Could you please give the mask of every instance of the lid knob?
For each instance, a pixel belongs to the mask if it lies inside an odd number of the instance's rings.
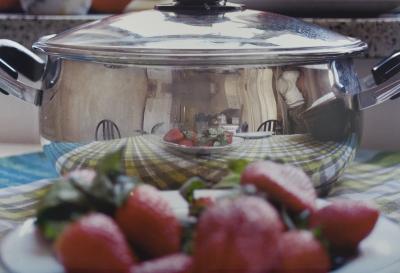
[[[156,5],[155,9],[163,11],[184,12],[189,12],[193,13],[200,12],[226,12],[242,10],[244,9],[244,5],[241,5],[229,3],[225,0],[175,0],[173,3]]]

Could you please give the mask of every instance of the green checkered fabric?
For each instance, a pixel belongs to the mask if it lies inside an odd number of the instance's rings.
[[[54,147],[61,154],[56,163],[56,167],[61,174],[77,168],[96,166],[98,160],[106,154],[125,146],[124,159],[126,173],[131,176],[139,176],[144,182],[152,184],[161,189],[176,189],[188,179],[194,176],[198,176],[212,183],[218,183],[228,172],[227,165],[229,160],[241,158],[251,160],[267,159],[284,163],[293,164],[301,168],[312,177],[315,187],[319,187],[336,180],[341,175],[348,163],[353,159],[357,140],[355,134],[342,142],[319,142],[306,135],[275,136],[259,139],[247,139],[234,149],[226,150],[218,154],[196,156],[168,147],[162,142],[160,137],[147,135],[102,142],[96,142],[76,148],[71,150],[69,145],[61,144]],[[69,149],[62,153],[62,147]]]
[[[329,199],[351,199],[371,202],[376,204],[386,216],[397,222],[400,222],[400,153],[386,152],[364,152],[359,153],[356,159],[346,171],[337,184],[333,188],[329,195]]]
[[[397,222],[400,223],[400,152],[394,153],[382,153],[361,151],[357,156],[355,160],[346,170],[339,180],[333,187],[327,200],[345,199],[349,199],[369,201],[376,204],[382,211],[384,215]],[[52,182],[48,180],[42,180],[23,185],[0,189],[0,238],[10,230],[28,218],[34,216],[36,207],[38,202],[46,193]],[[145,152],[139,156],[142,158],[146,157]],[[240,154],[239,149],[235,153]],[[148,164],[146,168],[152,168]],[[151,169],[146,171],[150,173]]]

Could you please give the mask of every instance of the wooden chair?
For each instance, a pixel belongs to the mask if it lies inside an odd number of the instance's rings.
[[[260,125],[257,130],[259,132],[263,131],[266,132],[271,132],[275,134],[280,134],[281,130],[281,128],[280,124],[278,120],[267,120]]]

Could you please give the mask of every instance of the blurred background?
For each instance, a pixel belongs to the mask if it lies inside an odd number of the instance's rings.
[[[245,4],[249,8],[278,12],[293,16],[300,17],[306,20],[344,34],[359,38],[369,43],[370,47],[366,54],[355,59],[356,68],[361,78],[370,74],[370,68],[382,58],[389,55],[396,50],[400,50],[400,17],[397,12],[400,1],[372,0],[247,0],[234,0]],[[102,18],[111,14],[149,9],[156,4],[171,1],[138,0],[0,0],[0,39],[12,39],[30,48],[33,43],[42,36],[59,32],[81,24]],[[363,121],[364,125],[362,147],[370,149],[391,150],[400,150],[400,98],[363,112]],[[0,96],[0,143],[39,143],[37,108],[29,104],[20,101],[10,96]]]

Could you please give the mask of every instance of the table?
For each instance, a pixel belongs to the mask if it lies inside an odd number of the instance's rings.
[[[353,199],[373,202],[380,208],[383,214],[394,221],[400,223],[400,153],[388,152],[362,151],[357,154],[355,162],[350,165],[338,183],[332,190],[328,198],[329,200],[344,199]],[[0,239],[10,230],[28,218],[34,215],[37,202],[46,192],[46,191],[51,184],[51,180],[40,180],[32,183],[22,182],[18,184],[7,187],[0,187]],[[29,155],[38,164],[43,165],[46,160],[42,153],[36,153],[41,150],[39,146],[7,145],[0,144],[0,155],[4,155],[9,156],[15,154],[20,155],[25,152],[37,152]],[[0,159],[0,174],[9,162],[21,162],[17,160],[25,157],[20,156],[4,159]],[[57,175],[49,169],[44,169],[41,174],[49,177]],[[0,267],[0,273],[5,273],[6,271]],[[386,272],[394,272],[395,267]],[[24,181],[24,177],[19,177],[20,181]]]
[[[388,152],[362,151],[357,154],[356,159],[345,172],[338,183],[329,194],[328,199],[332,200],[343,198],[370,201],[376,204],[386,216],[400,223],[400,152]],[[47,181],[40,181],[32,183],[19,175],[18,179],[22,181],[21,183],[4,184],[5,182],[0,179],[0,233],[5,230],[22,221],[34,213],[34,204],[37,199],[45,193],[45,187],[50,183]],[[0,157],[41,151],[40,145],[28,145],[0,144]],[[41,153],[32,154],[32,161],[44,161],[40,163],[42,170],[33,174],[40,178],[48,178],[56,176],[55,171],[52,171],[49,165],[46,170],[43,165],[46,159]],[[21,208],[21,201],[25,200],[30,205],[28,210],[20,209],[16,214],[14,208]],[[5,162],[0,160],[0,171],[4,164],[11,164],[7,161]],[[13,205],[13,199],[18,201]],[[18,171],[17,167],[14,171]]]

